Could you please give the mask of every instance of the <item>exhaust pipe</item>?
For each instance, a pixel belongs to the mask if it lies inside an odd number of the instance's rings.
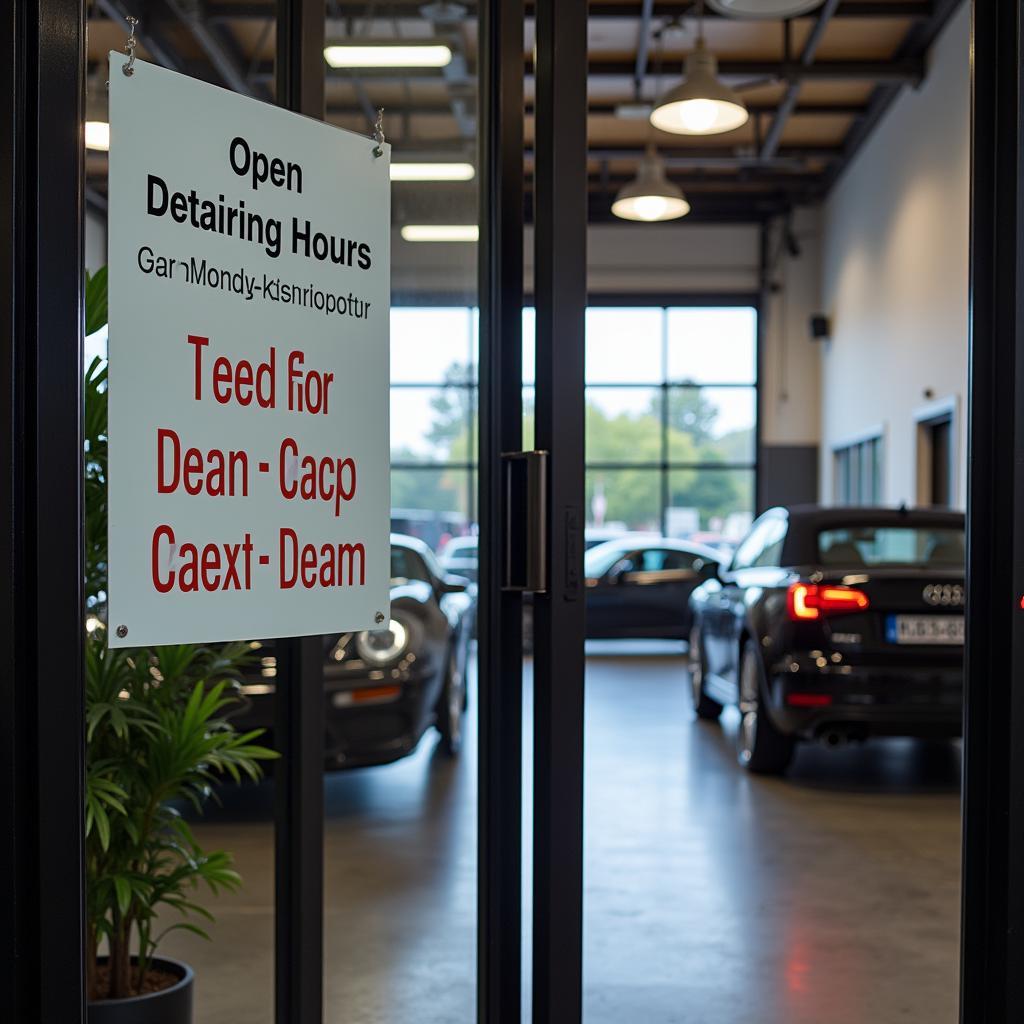
[[[850,737],[846,733],[835,730],[830,730],[823,733],[820,738],[824,745],[834,749],[845,745],[850,741]]]

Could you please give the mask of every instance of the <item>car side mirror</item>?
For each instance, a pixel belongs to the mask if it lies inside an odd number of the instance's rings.
[[[469,589],[472,584],[470,580],[464,577],[453,574],[447,574],[440,580],[440,589],[442,593],[464,593]]]

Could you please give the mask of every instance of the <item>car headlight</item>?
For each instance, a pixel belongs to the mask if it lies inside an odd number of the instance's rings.
[[[408,629],[400,622],[392,617],[386,628],[360,632],[356,637],[356,649],[361,659],[371,665],[383,665],[398,659],[408,648],[409,640]]]

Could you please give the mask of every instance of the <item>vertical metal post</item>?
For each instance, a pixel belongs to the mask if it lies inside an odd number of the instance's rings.
[[[968,576],[963,822],[961,1021],[965,1024],[1006,1024],[1024,1019],[1024,628],[1024,335],[1024,184],[1021,177],[1024,110],[1020,59],[1024,38],[1021,4],[982,2],[973,4],[969,471],[968,492]]]
[[[484,3],[480,10],[480,207],[479,290],[480,312],[480,502],[479,711],[477,1020],[482,1024],[521,1024],[522,662],[522,602],[518,593],[501,591],[504,542],[508,527],[501,454],[522,447],[523,171],[523,0],[505,0],[500,4]]]
[[[321,636],[278,640],[274,737],[282,759],[275,763],[275,1018],[277,1024],[318,1024],[323,1018],[323,955],[324,727],[323,652]],[[278,0],[276,51],[277,103],[289,109],[321,120],[324,115],[324,70],[325,8],[312,0]]]
[[[84,732],[82,479],[83,201],[84,12],[81,0],[38,0],[4,5],[0,130],[7,141],[0,153],[0,395],[0,532],[0,635],[7,662],[0,676],[0,862],[3,878],[0,972],[5,1019],[53,1024],[75,1024],[84,1020],[84,905],[83,826]]]
[[[669,335],[667,307],[663,306],[660,309],[661,335],[661,374],[662,378],[661,397],[661,419],[660,456],[661,464],[659,473],[660,493],[660,510],[659,521],[662,534],[668,535],[668,510],[671,500],[671,492],[669,474],[670,453],[669,438],[671,420],[670,415],[670,398],[673,392],[669,385],[669,365],[668,342]]]
[[[548,593],[536,595],[534,607],[534,768],[533,1019],[536,1024],[575,1024],[582,1014],[582,941],[584,606],[582,561],[584,513],[584,320],[586,303],[587,153],[587,0],[537,0],[536,138],[535,151],[536,447],[551,452],[547,516],[550,558]]]
[[[767,320],[771,295],[771,269],[770,262],[771,220],[762,220],[758,226],[758,280],[756,314],[755,367],[755,424],[754,511],[756,516],[765,511],[762,469],[765,463],[763,451],[764,447],[763,434],[765,353],[767,348]],[[779,336],[782,344],[786,343],[785,337],[786,325],[782,323]]]

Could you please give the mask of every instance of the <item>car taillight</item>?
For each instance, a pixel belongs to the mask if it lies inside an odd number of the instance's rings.
[[[869,605],[869,598],[864,592],[851,587],[840,585],[794,583],[789,588],[787,598],[787,611],[790,618],[795,621],[817,620],[825,616],[856,612],[867,609]]]

